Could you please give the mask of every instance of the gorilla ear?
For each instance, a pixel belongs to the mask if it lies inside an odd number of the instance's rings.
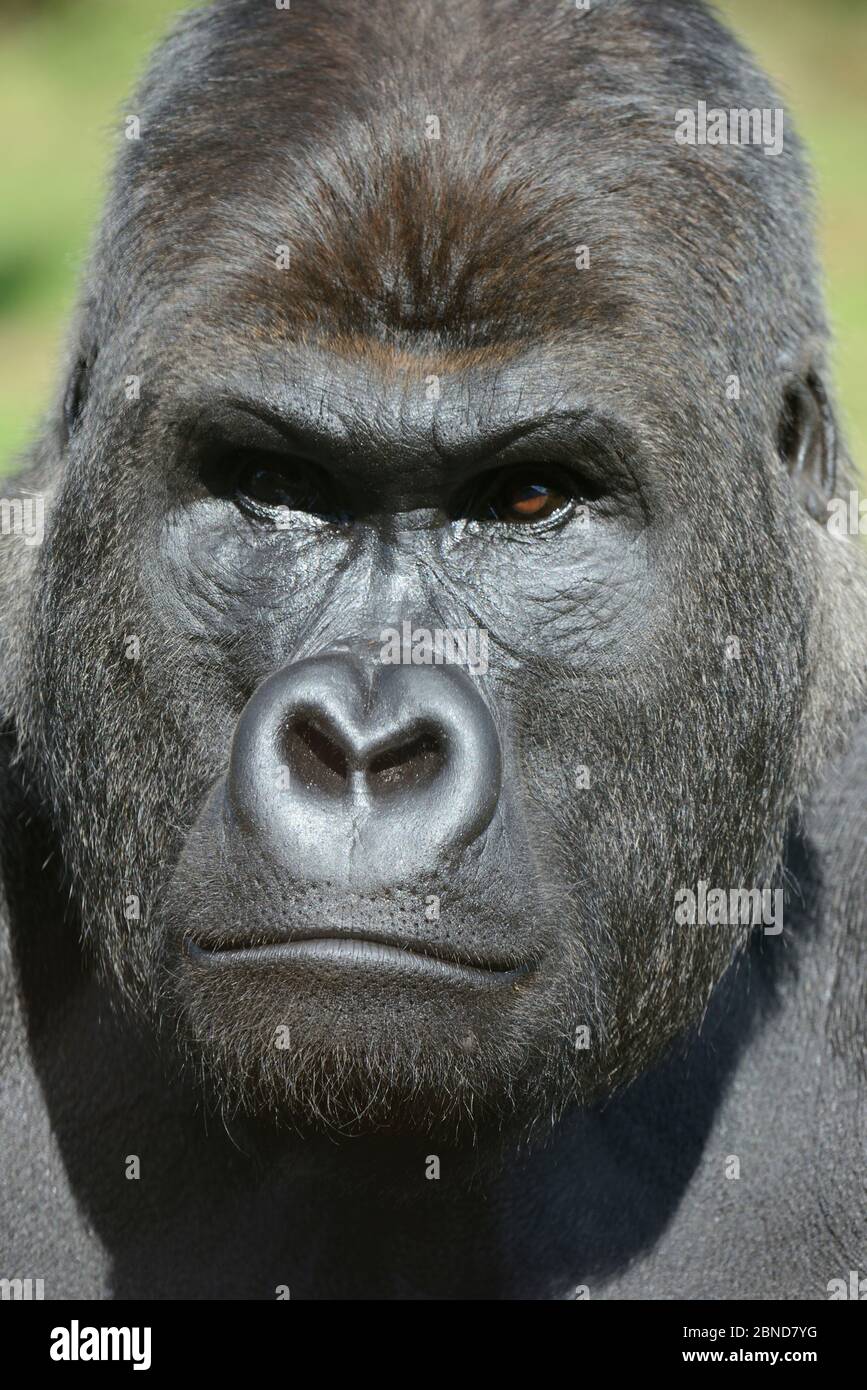
[[[98,350],[95,345],[88,349],[82,348],[77,357],[66,388],[63,403],[63,421],[67,440],[75,429],[85,404],[89,385],[89,376],[96,359]]]
[[[803,505],[814,519],[823,520],[827,517],[827,502],[834,494],[837,478],[837,441],[833,413],[821,380],[815,372],[810,372],[806,377],[793,380],[786,386],[779,423],[778,442],[779,453]]]

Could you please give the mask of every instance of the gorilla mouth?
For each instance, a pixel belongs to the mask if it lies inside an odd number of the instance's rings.
[[[411,946],[369,936],[343,934],[339,936],[306,936],[259,945],[223,944],[200,944],[188,939],[185,946],[186,954],[194,965],[207,969],[226,969],[238,965],[264,968],[300,964],[308,964],[329,969],[353,969],[409,975],[419,978],[489,987],[517,982],[527,976],[534,967],[530,964],[477,963],[415,949]]]

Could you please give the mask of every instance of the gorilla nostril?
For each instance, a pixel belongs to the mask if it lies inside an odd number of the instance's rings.
[[[435,731],[426,730],[417,733],[378,755],[370,763],[367,770],[368,785],[373,795],[391,795],[413,790],[434,780],[445,763],[445,750],[442,739]]]
[[[446,750],[442,732],[435,728],[417,726],[396,736],[388,746],[368,760],[361,754],[354,756],[339,733],[332,731],[329,720],[316,717],[306,710],[297,712],[281,736],[282,759],[292,776],[308,788],[336,796],[347,792],[354,774],[360,773],[372,796],[388,796],[420,789],[434,780],[446,762]]]
[[[346,754],[336,741],[306,716],[293,721],[284,735],[284,754],[287,766],[305,785],[336,794],[344,791],[348,783],[348,766]]]

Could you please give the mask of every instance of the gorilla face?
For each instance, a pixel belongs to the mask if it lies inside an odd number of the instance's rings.
[[[226,1107],[345,1129],[453,1130],[511,1121],[538,1130],[571,1101],[588,1102],[635,1077],[696,1020],[743,939],[743,930],[675,924],[675,892],[700,880],[727,887],[768,882],[807,756],[812,578],[798,556],[815,543],[778,451],[784,404],[774,327],[753,335],[739,295],[760,294],[758,267],[729,293],[718,339],[700,328],[722,310],[687,246],[660,260],[654,241],[661,200],[639,177],[598,204],[593,189],[610,174],[610,146],[583,143],[580,197],[562,201],[575,156],[528,120],[520,148],[501,157],[479,144],[475,172],[455,131],[441,150],[395,140],[388,111],[370,112],[366,134],[301,138],[297,115],[270,93],[270,136],[239,112],[218,119],[198,82],[188,121],[213,135],[193,180],[172,140],[167,106],[152,111],[153,142],[128,155],[95,264],[104,284],[84,315],[88,366],[68,393],[68,439],[38,577],[21,720],[23,755],[54,819],[85,936],[130,1007],[146,1012]],[[256,62],[252,11],[239,42],[221,10],[196,61],[199,74]],[[737,151],[719,165],[733,192],[707,225],[730,246],[763,205],[740,195]],[[822,449],[818,402],[784,436],[791,456]],[[734,405],[724,393],[737,328],[749,391]],[[596,247],[591,289],[566,254],[579,239]],[[299,24],[292,37],[308,63],[323,38]],[[269,146],[294,130],[291,179]],[[673,140],[656,180],[686,178]],[[148,234],[119,213],[134,184]],[[343,200],[341,157],[358,171],[353,206]],[[293,250],[288,271],[271,254],[286,226]],[[343,88],[336,75],[324,95],[339,126]],[[526,169],[548,169],[527,195]],[[203,211],[195,190],[219,189]]]
[[[106,967],[177,1036],[226,1102],[345,1126],[418,1125],[427,1129],[514,1112],[529,1121],[632,1077],[700,1010],[738,943],[729,929],[675,926],[674,890],[696,882],[749,883],[770,872],[792,758],[781,735],[799,697],[792,682],[785,707],[751,661],[727,662],[724,582],[691,613],[674,509],[666,499],[647,424],[622,418],[585,370],[567,403],[565,374],[523,365],[478,381],[447,378],[435,409],[417,373],[385,381],[333,359],[278,375],[269,394],[216,358],[199,361],[202,382],[157,399],[128,442],[100,440],[82,472],[85,488],[59,502],[42,605],[46,632],[38,683],[70,852],[80,863],[84,918]],[[487,671],[452,662],[394,663],[387,630],[421,632],[484,633]],[[741,597],[740,642],[756,652],[748,621],[759,605]]]

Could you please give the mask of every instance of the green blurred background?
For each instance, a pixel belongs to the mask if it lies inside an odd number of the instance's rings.
[[[0,0],[0,427],[0,471],[8,470],[15,452],[26,442],[53,382],[63,323],[74,297],[75,282],[99,208],[111,143],[126,97],[154,41],[184,4],[174,0]],[[867,375],[867,159],[863,148],[867,134],[867,0],[722,0],[719,6],[775,78],[812,151],[820,196],[822,245],[837,343],[837,380],[850,440],[858,463],[867,462],[867,397],[861,386]]]

